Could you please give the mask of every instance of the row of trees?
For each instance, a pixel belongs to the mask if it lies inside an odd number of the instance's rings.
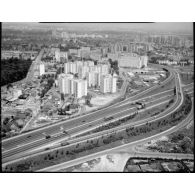
[[[132,114],[116,121],[108,123],[109,124],[103,125],[97,128],[90,132],[95,133],[106,130],[119,126],[123,123],[127,122],[129,120],[133,119],[137,114],[137,112],[136,112]],[[84,135],[90,134],[88,132],[83,134],[82,133],[82,137]]]

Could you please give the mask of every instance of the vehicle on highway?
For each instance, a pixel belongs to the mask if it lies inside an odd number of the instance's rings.
[[[48,139],[52,137],[50,135],[45,135],[47,136],[44,138]]]
[[[51,148],[45,148],[45,150],[49,150]]]
[[[145,104],[140,102],[136,102],[137,107],[136,105],[137,109],[138,110],[145,108]]]
[[[104,117],[104,121],[108,121],[114,119],[114,117],[110,116],[112,117]]]
[[[68,133],[65,129],[63,132],[64,134],[68,134]]]
[[[60,144],[62,145],[60,146],[65,146],[70,144],[66,142],[64,142]]]

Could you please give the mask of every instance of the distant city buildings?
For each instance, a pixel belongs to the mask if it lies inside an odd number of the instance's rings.
[[[86,34],[88,33],[82,34],[71,33],[61,30],[53,30],[52,33],[52,37],[57,38],[67,39],[68,41],[68,39],[79,38],[108,38],[108,37],[107,33],[106,35],[94,34]]]
[[[183,36],[171,35],[149,35],[147,41],[150,43],[152,43],[164,45],[170,45],[176,47],[181,47],[183,46],[187,48],[193,45],[192,41],[191,41],[187,38],[181,37]]]
[[[109,47],[109,53],[122,53],[120,52],[128,53],[132,53],[141,51],[146,52],[153,50],[153,48],[151,44],[150,43],[142,42],[141,43],[137,42],[136,43],[132,42],[116,42],[118,43],[110,44]]]

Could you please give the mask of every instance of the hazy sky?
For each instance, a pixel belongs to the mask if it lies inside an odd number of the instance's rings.
[[[193,23],[172,22],[168,23],[170,22],[160,23],[161,22],[157,23],[59,23],[49,23],[45,24],[35,23],[23,23],[23,25],[42,26],[47,26],[64,27],[68,29],[66,30],[126,30],[124,31],[133,30],[148,31],[169,32],[173,32],[192,33],[193,31]],[[4,23],[5,27],[7,25],[13,24],[12,25],[17,23]]]

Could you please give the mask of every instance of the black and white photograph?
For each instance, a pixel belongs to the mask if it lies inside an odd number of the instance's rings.
[[[193,106],[194,92],[194,62],[193,23],[154,22],[144,23],[78,23],[2,22],[1,67],[1,104],[2,172],[132,172],[166,172],[194,172],[194,112]]]
[[[0,149],[0,193],[7,195],[103,195],[194,195],[194,92],[194,2],[190,0],[181,1],[129,0],[112,1],[98,0],[62,0],[48,1],[2,0],[0,4],[1,76],[1,126]]]

